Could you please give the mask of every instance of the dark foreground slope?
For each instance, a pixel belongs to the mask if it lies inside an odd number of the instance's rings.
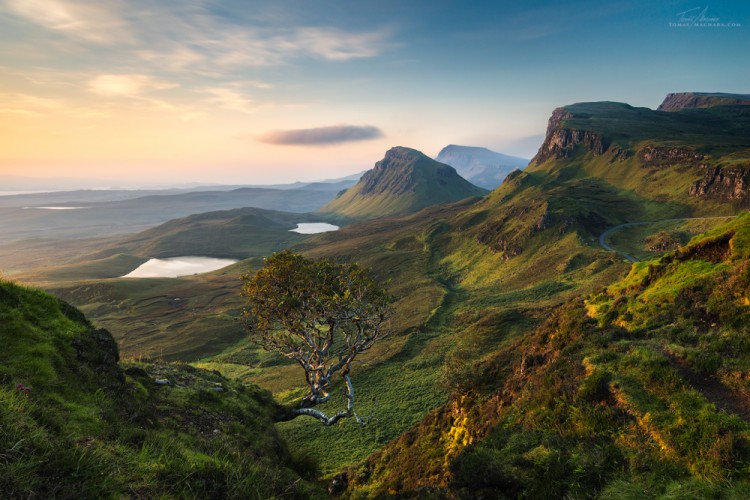
[[[750,216],[744,215],[658,260],[636,264],[627,277],[598,292],[571,300],[553,312],[547,321],[532,333],[505,344],[484,362],[453,372],[455,391],[450,402],[382,451],[347,472],[348,496],[420,495],[468,498],[550,498],[579,497],[626,498],[746,498],[750,493],[750,382],[750,344],[746,341],[750,333]]]
[[[430,205],[453,202],[474,196],[483,196],[487,191],[472,184],[460,176],[453,167],[440,163],[413,149],[402,147],[395,147],[387,151],[383,159],[377,162],[374,167],[363,175],[358,183],[340,194],[320,210],[321,213],[352,219],[368,219],[416,212]]]
[[[95,329],[78,310],[44,293],[3,281],[0,285],[0,336],[3,346],[0,356],[0,488],[3,498],[101,498],[114,497],[267,498],[275,496],[319,496],[316,487],[299,476],[310,472],[309,466],[294,461],[272,427],[273,416],[277,409],[269,394],[253,386],[242,385],[211,373],[180,365],[138,363],[119,366],[117,346],[107,330]],[[170,381],[165,385],[156,385],[155,379]]]

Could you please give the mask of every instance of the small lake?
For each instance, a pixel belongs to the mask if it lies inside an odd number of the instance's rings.
[[[202,257],[187,256],[185,257],[176,257],[161,259],[151,259],[140,266],[131,272],[123,276],[125,278],[152,278],[167,277],[171,278],[203,273],[223,268],[234,263],[239,262],[235,259],[225,259]]]
[[[289,230],[295,232],[302,234],[314,234],[326,232],[335,231],[339,229],[339,226],[334,225],[326,223],[298,223],[296,228]]]

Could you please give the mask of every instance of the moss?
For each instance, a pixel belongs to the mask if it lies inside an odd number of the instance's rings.
[[[320,487],[311,479],[316,473],[315,466],[293,458],[272,427],[277,406],[267,392],[185,365],[142,363],[118,365],[117,348],[108,332],[93,328],[80,312],[46,294],[10,283],[0,283],[0,317],[5,327],[0,335],[5,347],[0,354],[0,462],[0,489],[5,497],[80,498],[133,496],[144,497],[266,498],[288,493],[302,498],[323,496]],[[154,378],[169,379],[168,386],[155,385]]]

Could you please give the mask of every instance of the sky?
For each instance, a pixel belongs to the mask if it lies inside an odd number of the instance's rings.
[[[540,145],[552,109],[576,102],[608,100],[655,108],[668,92],[691,91],[750,93],[750,2],[640,1],[528,1],[370,0],[0,0],[0,176],[89,178],[134,185],[192,182],[258,184],[338,178],[371,168],[390,146],[414,147],[433,157],[447,144],[483,146],[500,152],[530,158]]]

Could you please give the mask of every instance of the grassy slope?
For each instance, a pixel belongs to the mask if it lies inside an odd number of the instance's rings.
[[[82,240],[76,245],[62,243],[52,240],[39,240],[13,244],[5,248],[0,248],[0,258],[10,266],[8,274],[16,278],[37,283],[92,279],[113,278],[126,274],[150,258],[161,258],[181,256],[200,256],[243,259],[263,256],[305,240],[308,236],[289,231],[301,222],[320,222],[326,219],[321,215],[288,213],[254,208],[243,208],[233,210],[209,212],[173,220],[137,234],[118,238]],[[56,253],[56,258],[50,260],[49,253]]]
[[[580,155],[581,151],[567,159],[551,159],[541,164],[532,163],[526,172],[548,174],[551,179],[579,179],[583,182],[593,177],[605,189],[631,199],[640,209],[628,220],[657,220],[671,217],[711,215],[732,215],[737,208],[730,203],[715,202],[702,198],[691,197],[688,192],[691,184],[702,177],[704,172],[694,163],[683,161],[644,165],[637,153],[647,146],[666,148],[688,148],[705,155],[700,164],[721,165],[747,164],[750,159],[750,108],[744,106],[701,109],[688,109],[677,112],[658,112],[645,108],[636,108],[620,103],[583,103],[564,107],[574,116],[561,124],[564,129],[593,131],[611,142],[610,150],[599,156]],[[631,152],[627,158],[617,157],[616,147]]]
[[[434,207],[405,218],[381,220],[350,226],[337,233],[329,233],[308,244],[307,255],[352,258],[373,269],[384,279],[393,279],[392,291],[400,299],[396,305],[394,336],[367,353],[353,371],[362,414],[373,416],[373,421],[363,429],[350,422],[324,431],[301,418],[279,428],[288,440],[300,443],[322,457],[323,471],[333,471],[376,450],[420,420],[426,413],[447,401],[452,388],[445,375],[451,368],[478,362],[499,343],[522,334],[540,322],[549,309],[581,289],[592,290],[627,269],[597,247],[585,245],[575,234],[561,235],[553,230],[536,236],[522,255],[510,261],[475,240],[476,215],[486,208],[485,202],[467,201],[450,206]],[[288,401],[300,396],[300,374],[294,365],[257,366],[254,370],[239,372]],[[238,363],[257,361],[256,355],[241,348],[214,358],[209,366],[220,369],[237,369]]]
[[[453,202],[474,196],[486,195],[486,190],[475,186],[459,176],[454,171],[445,172],[446,166],[426,156],[418,151],[405,148],[392,148],[374,169],[366,173],[358,183],[345,191],[319,210],[323,214],[348,219],[366,219],[404,214],[418,211],[430,205]],[[379,184],[391,186],[383,191],[363,193],[369,176],[379,175]],[[398,157],[390,157],[393,150],[398,150]]]
[[[746,497],[750,492],[747,464],[750,459],[750,390],[746,375],[750,369],[750,349],[747,343],[750,295],[750,216],[743,215],[656,261],[636,264],[626,278],[583,300],[578,297],[555,311],[534,333],[501,346],[485,362],[454,373],[456,390],[449,404],[429,416],[400,439],[349,472],[351,497],[450,490],[461,497],[496,495],[562,498],[601,494],[606,498],[661,497],[665,498]]]
[[[266,498],[277,495],[322,496],[318,486],[299,477],[311,473],[310,466],[293,459],[273,430],[273,416],[277,410],[269,394],[254,386],[246,386],[185,365],[149,364],[127,365],[124,371],[117,363],[117,348],[108,332],[94,328],[78,310],[44,293],[3,281],[0,285],[0,317],[3,348],[0,358],[0,490],[6,498],[162,497]],[[169,379],[168,386],[154,385],[154,378]]]

